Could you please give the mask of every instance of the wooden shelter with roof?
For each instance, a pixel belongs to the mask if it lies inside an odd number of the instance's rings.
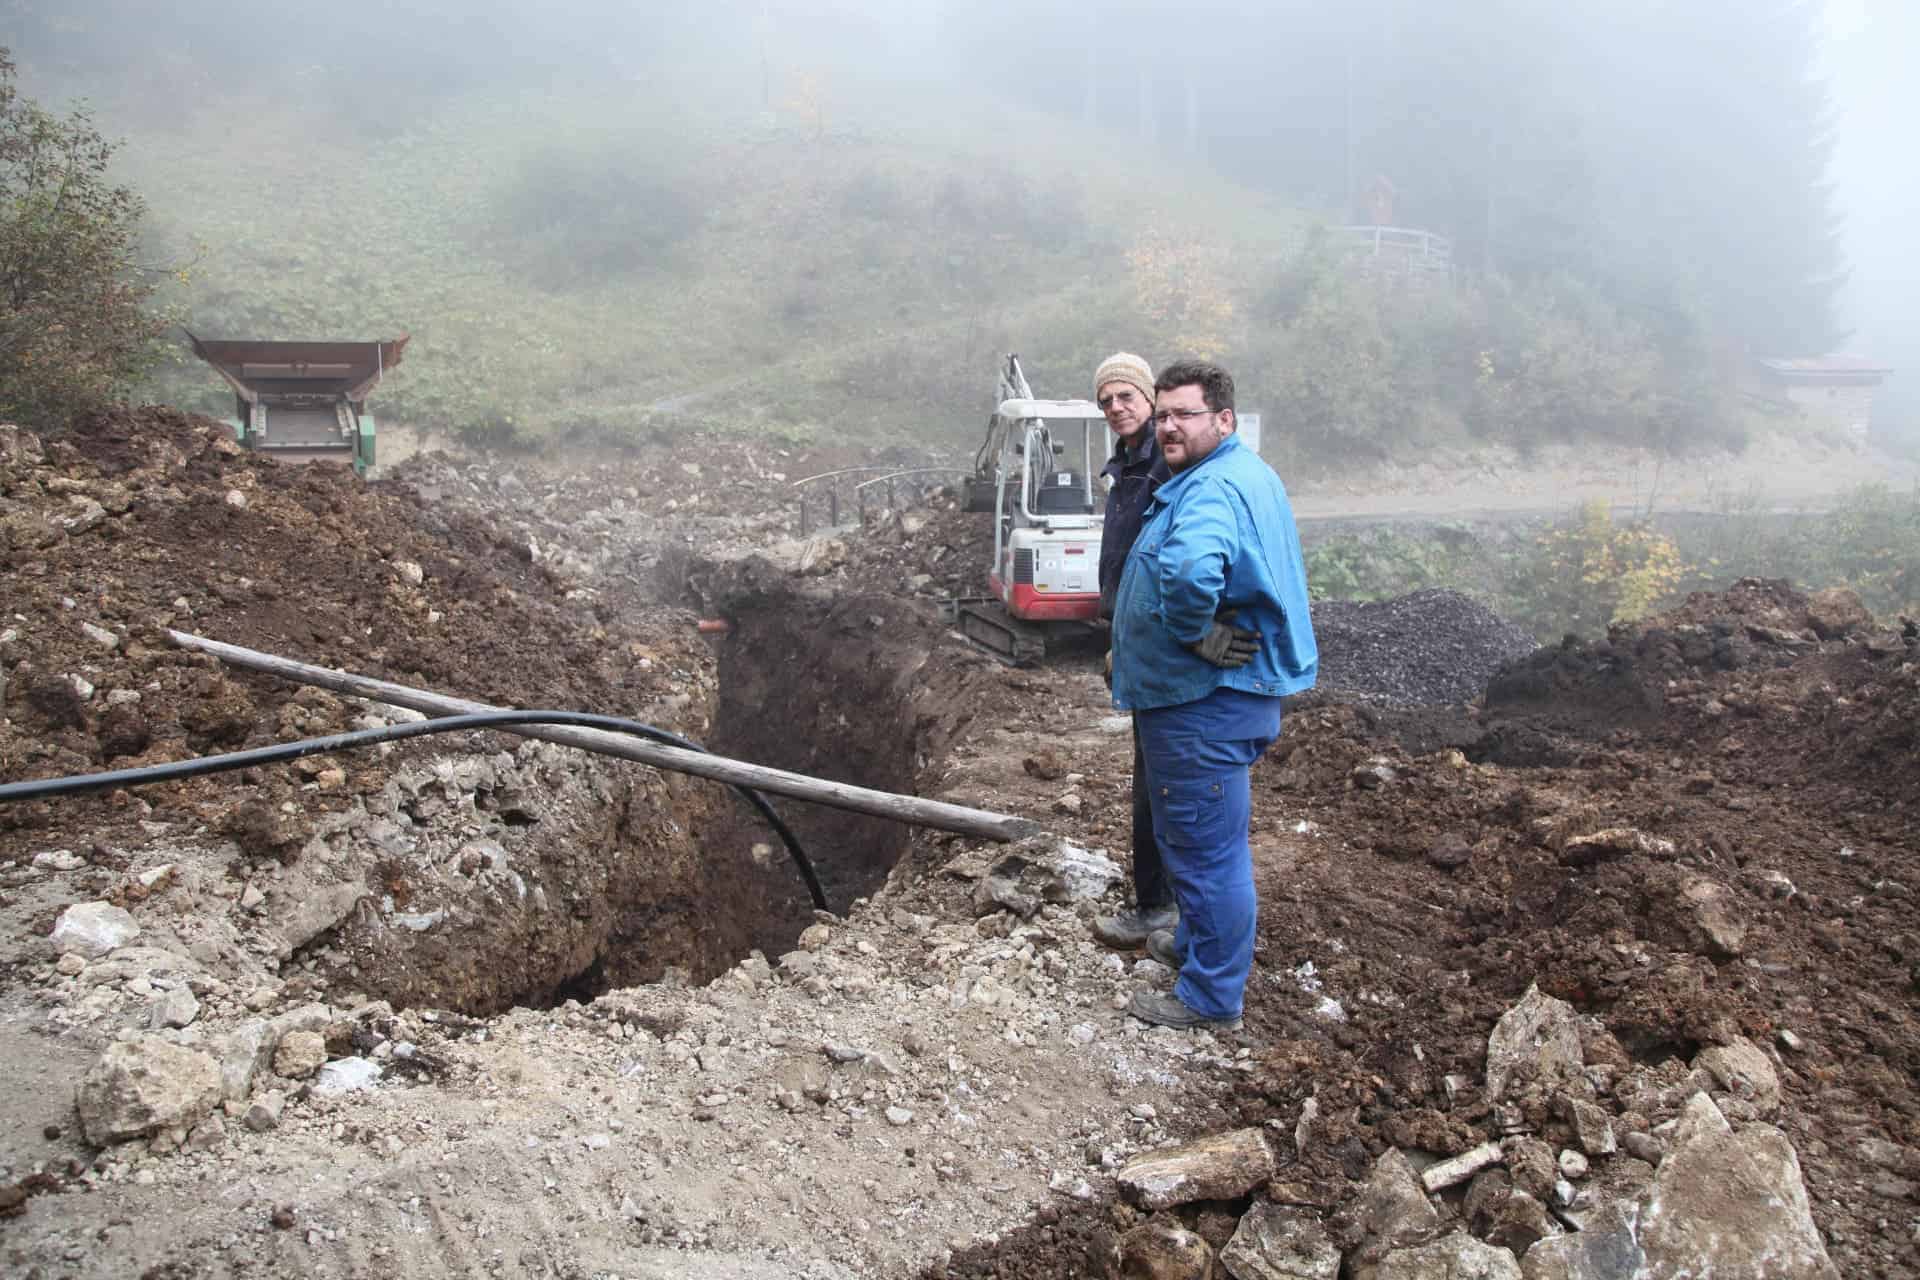
[[[1818,357],[1762,358],[1755,361],[1751,390],[1758,400],[1770,406],[1796,411],[1814,423],[1863,438],[1869,433],[1874,392],[1893,371],[1890,367],[1857,355],[1833,354]]]

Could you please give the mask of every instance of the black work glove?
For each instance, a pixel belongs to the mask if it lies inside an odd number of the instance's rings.
[[[1258,634],[1230,624],[1236,612],[1228,611],[1217,616],[1207,634],[1185,647],[1211,665],[1225,669],[1233,669],[1247,665],[1258,650]]]

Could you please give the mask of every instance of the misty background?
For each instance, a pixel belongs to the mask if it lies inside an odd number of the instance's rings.
[[[1914,168],[1904,136],[1920,102],[1907,67],[1920,27],[1905,0],[1636,0],[1549,7],[1517,0],[1277,0],[1270,4],[870,0],[722,0],[701,6],[578,0],[408,4],[0,0],[0,42],[13,48],[23,89],[54,106],[85,100],[121,148],[115,174],[146,198],[149,261],[179,272],[168,303],[194,332],[227,338],[416,337],[407,362],[376,397],[383,416],[496,441],[630,433],[668,412],[789,436],[970,437],[988,406],[996,354],[1020,350],[1041,395],[1086,395],[1085,372],[1113,348],[1222,358],[1303,467],[1445,447],[1591,440],[1675,450],[1739,444],[1772,424],[1743,392],[1754,358],[1853,351],[1898,369],[1874,405],[1875,435],[1896,446],[1920,438]],[[1424,233],[1421,263],[1358,263],[1345,225],[1379,222]],[[224,413],[220,384],[182,354],[154,385],[174,402]]]

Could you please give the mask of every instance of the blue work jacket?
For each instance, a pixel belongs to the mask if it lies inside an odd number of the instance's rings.
[[[1176,473],[1157,489],[1125,567],[1115,607],[1113,697],[1118,708],[1137,711],[1186,704],[1225,686],[1258,695],[1279,697],[1313,687],[1317,674],[1317,647],[1312,631],[1305,570],[1295,522],[1283,484],[1269,466],[1231,434],[1200,462]],[[1249,664],[1232,670],[1215,667],[1185,647],[1205,636],[1220,610],[1235,610],[1233,624],[1257,632],[1259,649]]]

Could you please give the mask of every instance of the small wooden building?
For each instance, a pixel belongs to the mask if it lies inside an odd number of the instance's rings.
[[[1876,390],[1894,370],[1858,355],[1835,354],[1817,357],[1765,358],[1756,361],[1752,391],[1764,402],[1797,411],[1814,423],[1864,438],[1870,432],[1872,404]]]

